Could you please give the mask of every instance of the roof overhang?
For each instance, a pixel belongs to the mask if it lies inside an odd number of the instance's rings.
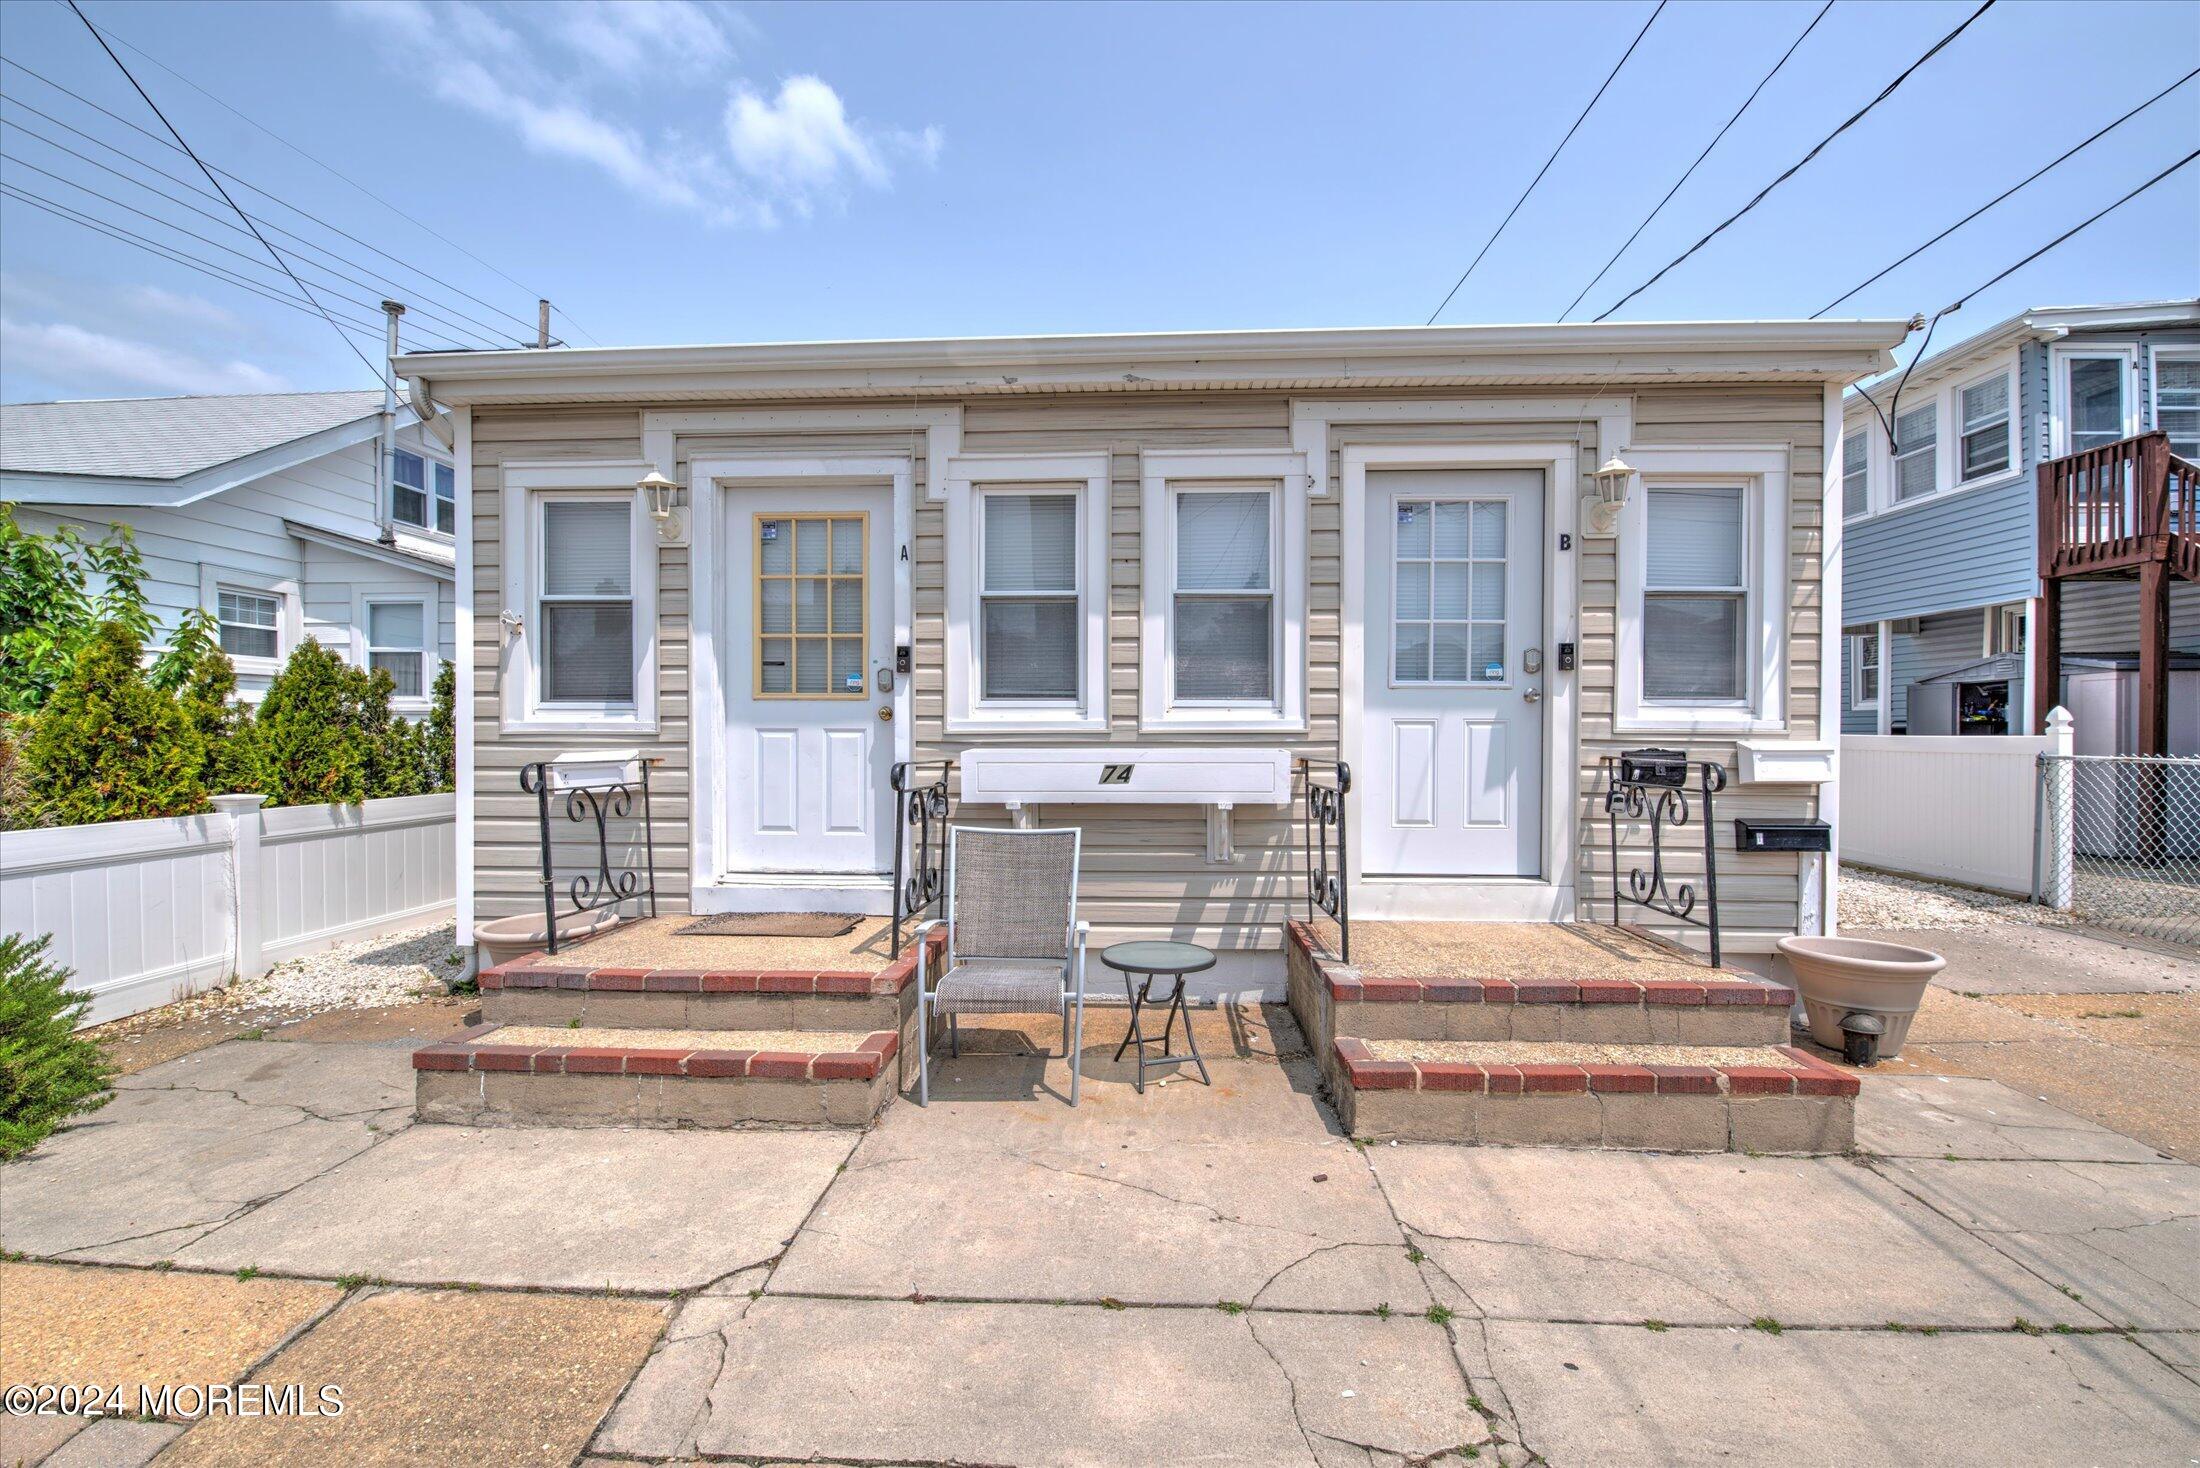
[[[173,479],[113,476],[43,474],[0,471],[0,498],[22,503],[53,505],[180,508],[241,485],[374,438],[380,430],[380,413],[372,414]],[[399,426],[416,421],[411,409],[399,408]]]
[[[1655,323],[1376,328],[835,342],[410,354],[397,359],[397,370],[447,406],[572,402],[636,402],[953,397],[999,394],[1250,389],[1317,391],[1338,389],[1579,384],[1625,381],[1852,381],[1888,368],[1907,327],[1895,321]]]
[[[454,563],[395,545],[310,525],[286,518],[283,523],[287,533],[301,540],[448,581],[456,579]]]
[[[2034,308],[2007,319],[1920,362],[1908,380],[1913,387],[1935,383],[2024,342],[2055,342],[2079,331],[2156,330],[2200,325],[2200,300],[2175,300],[2114,305]],[[1894,373],[1857,384],[1847,398],[1847,410],[1860,410],[1864,405],[1862,391],[1872,391],[1899,375]]]

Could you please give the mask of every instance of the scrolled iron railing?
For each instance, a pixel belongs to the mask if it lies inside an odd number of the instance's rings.
[[[919,762],[896,762],[890,769],[889,781],[893,794],[892,944],[895,957],[902,952],[904,923],[923,914],[943,897],[945,877],[943,867],[949,806],[948,787],[954,761],[948,760],[921,767],[938,771],[934,777],[918,781]]]
[[[1727,784],[1724,766],[1710,761],[1691,761],[1679,750],[1645,749],[1603,759],[1608,778],[1604,801],[1611,858],[1613,924],[1620,925],[1622,900],[1708,931],[1711,965],[1722,963],[1713,796]],[[1699,823],[1703,833],[1704,870],[1701,893],[1693,881],[1677,881],[1666,871],[1665,832]],[[1620,822],[1623,816],[1631,822],[1648,821],[1650,842],[1649,867],[1631,867],[1623,890],[1621,879]],[[1701,808],[1691,806],[1691,795]]]
[[[1348,965],[1352,959],[1347,862],[1348,842],[1348,799],[1352,782],[1350,767],[1342,761],[1331,762],[1332,783],[1322,784],[1316,777],[1317,762],[1301,757],[1297,762],[1306,795],[1306,880],[1309,926],[1318,912],[1328,915],[1339,926],[1339,961]]]
[[[536,797],[540,851],[540,877],[546,926],[546,950],[553,955],[559,950],[557,896],[552,817],[553,795],[563,793],[566,819],[576,823],[593,822],[596,841],[596,869],[575,874],[567,885],[573,912],[580,913],[646,899],[651,917],[657,916],[653,820],[649,781],[650,759],[633,760],[634,777],[608,781],[580,781],[560,787],[553,778],[553,762],[539,761],[522,766],[518,777],[521,790]],[[639,796],[644,870],[614,869],[609,856],[609,822],[631,819]]]

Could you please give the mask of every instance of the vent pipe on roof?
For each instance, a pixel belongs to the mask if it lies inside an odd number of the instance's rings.
[[[386,316],[386,362],[383,374],[385,389],[380,431],[378,465],[375,477],[377,538],[384,544],[394,544],[393,494],[394,490],[393,471],[397,402],[394,379],[395,361],[399,354],[399,320],[406,310],[404,304],[385,299],[380,305]]]

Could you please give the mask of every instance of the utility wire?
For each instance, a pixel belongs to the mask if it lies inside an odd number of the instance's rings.
[[[512,322],[531,335],[536,325],[477,296],[304,209],[226,169],[215,167],[213,171],[304,219],[331,231],[339,236]],[[12,58],[0,54],[0,63],[15,68],[50,88],[173,151],[187,153],[173,142]],[[40,111],[36,114],[63,126],[69,126]],[[38,112],[16,98],[7,98],[30,111]]]
[[[30,205],[56,217],[144,251],[273,302],[313,316],[319,314],[291,295],[276,293],[228,269],[110,223],[24,191],[12,184],[0,182],[0,196]],[[339,323],[355,323],[341,328],[379,342],[383,335],[380,329],[340,314]]]
[[[1833,7],[1834,0],[1827,0],[1803,30],[1667,192],[1559,316],[1562,323],[1626,252],[1733,127]]]
[[[1936,312],[1927,325],[1924,339],[1898,379],[1887,410],[1881,413],[1878,405],[1861,386],[1857,390],[1879,416],[1891,443],[1897,443],[1892,419],[1899,413],[1899,399],[1911,373],[1926,354],[1933,331],[1941,319],[1961,310],[1971,298],[1994,286],[2177,172],[2200,158],[2200,149],[2196,149],[2148,180],[1980,284],[1965,292],[1949,305]]]
[[[1900,72],[1878,94],[1817,143],[1804,156],[1768,183],[1747,203],[1647,279],[1593,319],[1601,323],[1705,246],[1753,209],[1781,185],[1816,158],[1832,142],[1892,95],[1904,82],[1993,7],[1997,0],[1984,0],[1975,11]]]
[[[1560,154],[1617,76],[1665,7],[1667,0],[1658,0],[1658,4],[1626,50],[1538,171],[1527,187],[1424,324],[1434,324],[1487,254],[1556,161]]]
[[[1811,319],[1818,319],[1997,205],[2132,118],[2200,75],[2200,68],[2195,68],[2147,100],[2118,117],[2051,161],[1997,195],[1812,314]]]
[[[133,88],[224,199],[298,289],[299,293],[326,319],[330,327],[378,381],[394,393],[396,389],[387,376],[387,362],[379,370],[349,335],[345,334],[310,290],[222,187],[212,170],[196,155],[114,51],[73,0],[64,1],[85,25],[101,48],[130,82]]]
[[[406,295],[411,309],[425,319],[440,322],[458,336],[472,338],[466,345],[503,345],[479,328],[479,323],[465,324],[472,320],[460,314],[455,321],[426,306],[411,303],[418,298],[405,287],[367,265],[336,253],[263,218],[257,220],[271,233],[294,241],[313,253],[365,272],[368,278],[364,280],[345,274],[317,261],[306,261],[311,267],[345,280],[388,294]],[[226,217],[201,208],[167,191],[64,144],[15,119],[0,115],[0,127],[13,128],[57,151],[218,224],[236,233],[246,232]],[[186,193],[218,202],[218,197],[125,152],[109,148],[120,156],[175,184]],[[0,150],[0,157],[102,198],[108,198],[73,179]],[[292,249],[293,258],[305,261],[305,256]],[[431,299],[431,304],[441,307],[442,302]],[[91,139],[97,146],[108,146]]]
[[[233,255],[263,271],[270,267],[257,255],[237,249],[153,213],[143,210],[0,150],[0,159],[45,176],[128,212],[227,254]],[[377,301],[356,296],[322,283],[319,288],[329,297],[376,311],[380,308]],[[301,265],[346,280],[350,278],[302,260]],[[454,346],[462,345],[436,331],[429,331],[428,335]],[[203,215],[207,211],[193,210]],[[352,284],[367,284],[353,280]]]
[[[323,160],[303,149],[280,133],[264,125],[219,96],[120,35],[94,24],[87,19],[85,23],[196,91],[256,129],[284,145],[391,212],[464,255],[523,292],[541,298],[543,293],[531,290],[504,271]],[[494,311],[509,315],[491,304],[439,279],[439,283]],[[560,308],[553,307],[579,330],[579,324]],[[512,317],[523,326],[527,325],[521,318]]]

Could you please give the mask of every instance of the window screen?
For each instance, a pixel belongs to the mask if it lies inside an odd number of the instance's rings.
[[[2155,397],[2155,426],[2169,435],[2171,452],[2190,462],[2200,463],[2200,357],[2161,357],[2156,358]]]
[[[1732,702],[1743,698],[1744,626],[1747,599],[1744,497],[1740,487],[1651,489],[1648,495],[1643,630],[1643,696],[1648,700],[1674,702]]]
[[[429,507],[427,462],[420,454],[399,450],[393,452],[390,459],[391,497],[390,514],[399,522],[425,528],[429,523]]]
[[[1868,470],[1869,452],[1867,435],[1862,431],[1846,435],[1842,442],[1842,487],[1844,516],[1851,517],[1866,513],[1869,508],[1868,485]]]
[[[423,664],[426,635],[425,609],[420,602],[370,603],[367,608],[369,668],[390,672],[396,696],[419,697],[423,690]]]
[[[1962,421],[1960,478],[1965,481],[2006,470],[2010,466],[2011,424],[2007,376],[1998,376],[1962,390],[1959,396]]]
[[[548,703],[631,703],[634,698],[634,626],[632,592],[631,505],[622,502],[570,501],[544,504],[540,608],[541,697]]]
[[[1271,541],[1272,495],[1266,491],[1197,491],[1180,493],[1176,500],[1175,582],[1173,643],[1174,697],[1184,701],[1270,704],[1274,699],[1274,584]]]
[[[221,650],[228,655],[274,658],[279,655],[278,619],[280,602],[275,596],[226,589],[217,592],[217,619]]]
[[[1935,492],[1937,485],[1937,410],[1929,404],[1900,414],[1895,418],[1895,497],[1899,502]]]
[[[990,700],[1074,700],[1078,695],[1079,610],[1077,576],[1077,497],[1072,494],[989,493],[983,496],[981,604],[980,613],[981,697]]]

